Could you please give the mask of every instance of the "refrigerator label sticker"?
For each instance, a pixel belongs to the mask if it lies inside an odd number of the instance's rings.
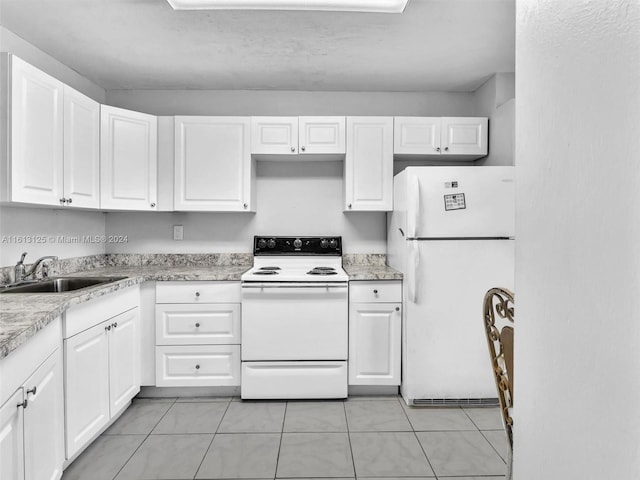
[[[452,181],[450,182],[445,182],[444,186],[446,187],[444,188],[458,188],[458,181]]]
[[[445,195],[444,198],[445,207],[445,211],[464,209],[466,209],[465,193],[459,193],[457,194]]]

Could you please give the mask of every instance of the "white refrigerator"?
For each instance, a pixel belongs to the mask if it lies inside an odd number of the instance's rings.
[[[484,295],[491,287],[505,287],[514,291],[514,167],[448,167],[424,166],[407,168],[394,177],[394,210],[388,214],[387,252],[389,265],[403,273],[404,310],[402,336],[402,379],[401,392],[407,404],[424,405],[455,404],[460,405],[486,403],[497,397],[483,326],[482,309]]]

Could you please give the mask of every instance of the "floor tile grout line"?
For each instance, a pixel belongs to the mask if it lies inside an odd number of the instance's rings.
[[[346,402],[344,401],[342,402],[343,406],[343,409],[345,417],[345,422],[347,430],[347,433],[350,451],[352,462],[353,470],[354,474],[354,478],[357,478],[357,474],[355,462],[355,457],[353,453],[353,449],[351,439],[351,434],[349,426],[348,416],[346,410]]]
[[[121,468],[117,471],[112,480],[115,480],[137,452],[147,440],[151,434],[151,433],[162,420],[176,402],[178,398],[174,398],[173,402],[157,402],[160,403],[170,403],[170,405],[165,412],[160,418],[153,426],[143,440],[138,446],[124,463]],[[133,400],[128,407],[122,412],[122,416],[133,404]],[[100,436],[101,436],[105,433],[103,432]],[[118,420],[121,418],[119,416]]]
[[[413,433],[416,440],[428,463],[432,473],[437,479],[437,475],[433,466],[424,448],[417,435],[415,428],[412,423],[404,406],[401,404],[400,406],[412,429],[412,433]]]
[[[273,478],[276,479],[279,465],[280,455],[282,444],[284,433],[284,428],[286,420],[286,417],[289,401],[285,401],[285,409],[282,422],[282,426],[280,434],[280,440],[278,448],[278,450],[276,458],[276,466]]]
[[[217,433],[219,428],[222,423],[225,416],[231,404],[231,399],[227,404],[227,405],[223,414],[220,418],[220,420],[213,435],[208,447],[203,456],[194,475],[194,479],[196,478],[208,453],[211,448],[212,444],[218,433]]]

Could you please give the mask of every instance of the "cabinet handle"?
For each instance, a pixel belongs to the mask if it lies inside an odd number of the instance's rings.
[[[67,200],[67,204],[71,204],[72,202],[72,198],[68,198]]]
[[[196,370],[200,369],[200,365],[198,364],[195,366]]]
[[[64,198],[60,198],[59,200],[60,204],[65,204],[67,200]]]
[[[117,322],[114,322],[112,325],[114,329],[118,326]]]
[[[352,203],[348,204],[348,208],[351,209],[352,209],[352,204],[350,204]]]
[[[196,323],[195,326],[197,328],[201,327],[200,326],[200,323]]]
[[[435,147],[435,150],[438,152],[442,151],[441,150],[441,148],[439,147]]]
[[[105,331],[107,331],[107,332],[111,330],[112,326],[111,328],[111,325],[109,325],[105,327]]]
[[[292,151],[290,152],[295,152],[295,147],[292,146],[290,150]]]
[[[243,206],[246,210],[248,208],[248,204],[246,203],[244,203]]]
[[[200,296],[200,292],[198,290],[196,293],[195,291],[195,296],[198,297]]]
[[[26,399],[24,399],[23,402],[17,404],[17,408],[23,407],[22,408],[26,409],[28,405],[28,400]]]
[[[400,307],[396,307],[395,310],[396,311],[400,311]]]
[[[303,147],[302,145],[301,150],[304,151],[306,150],[304,145]]]
[[[378,294],[378,290],[376,289],[374,289],[373,292],[376,296]]]
[[[151,208],[155,208],[156,207],[156,203],[152,202],[150,205]]]
[[[449,151],[449,147],[445,147],[444,149],[445,151]]]
[[[29,389],[26,391],[27,395],[30,394],[36,395],[37,390],[37,386],[33,386],[33,388]]]

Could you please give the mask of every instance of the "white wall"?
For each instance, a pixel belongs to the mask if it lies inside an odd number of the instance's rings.
[[[517,7],[516,87],[518,104],[516,120],[517,155],[516,354],[514,479],[521,480],[639,479],[640,475],[640,287],[640,7],[638,0],[583,0],[579,1],[519,0]]]
[[[82,236],[100,237],[105,235],[105,214],[100,212],[64,210],[39,208],[13,207],[1,206],[0,211],[0,266],[9,266],[16,263],[23,251],[28,252],[27,264],[43,255],[56,255],[63,258],[100,254],[105,253],[105,244],[100,238],[88,240]]]
[[[474,98],[475,104],[474,115],[489,117],[489,155],[475,164],[478,165],[514,165],[515,149],[515,73],[496,73],[474,92]]]
[[[346,253],[384,253],[386,249],[386,230],[385,213],[377,212],[342,213],[343,162],[320,162],[300,163],[257,161],[257,213],[107,213],[106,229],[109,234],[128,235],[128,243],[107,245],[108,253],[251,252],[253,235],[343,235],[343,248]],[[184,241],[172,241],[173,224],[184,225]]]

